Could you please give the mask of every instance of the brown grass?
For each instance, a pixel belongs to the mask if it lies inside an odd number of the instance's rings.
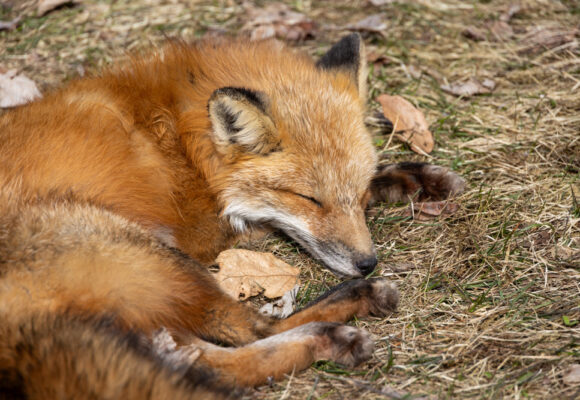
[[[319,23],[318,39],[298,44],[314,54],[321,54],[328,44],[345,33],[339,28],[372,13],[383,12],[389,26],[385,35],[368,35],[365,42],[390,60],[387,65],[374,65],[369,76],[369,124],[384,160],[425,160],[452,168],[469,180],[469,190],[459,198],[460,210],[449,219],[426,222],[411,221],[400,217],[400,207],[379,206],[371,210],[369,221],[380,257],[379,273],[398,282],[403,298],[399,312],[390,319],[355,322],[371,331],[378,338],[374,359],[353,371],[325,362],[270,386],[259,388],[248,395],[257,398],[543,398],[579,398],[580,386],[562,383],[566,368],[580,362],[580,66],[578,26],[580,7],[576,1],[521,0],[522,10],[509,21],[514,36],[503,40],[489,36],[478,43],[461,34],[468,26],[486,31],[486,24],[497,21],[510,4],[501,1],[407,0],[374,8],[365,1],[300,1],[287,2]],[[0,68],[17,68],[39,83],[44,90],[124,56],[124,51],[141,49],[159,43],[166,36],[196,37],[217,26],[235,34],[244,23],[243,9],[239,1],[204,1],[120,0],[116,2],[85,0],[80,7],[62,8],[42,18],[35,17],[32,0],[1,12],[0,20],[23,15],[19,30],[0,33]],[[372,114],[380,107],[372,100],[380,93],[400,94],[425,111],[436,139],[436,150],[428,157],[415,155],[373,122]],[[303,302],[337,281],[292,243],[273,235],[253,247],[268,250],[302,268]],[[498,87],[490,94],[463,99],[441,92],[440,83],[465,80],[471,77],[494,79]],[[532,30],[541,25],[555,34],[541,46]]]

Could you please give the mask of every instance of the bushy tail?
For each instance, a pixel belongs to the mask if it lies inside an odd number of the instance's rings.
[[[178,366],[166,362],[154,354],[147,340],[140,335],[119,331],[110,318],[84,318],[46,314],[25,319],[1,318],[0,327],[0,399],[68,399],[91,398],[146,399],[164,398],[177,399],[210,399],[231,397],[233,391],[228,387],[218,386],[211,374],[188,365]]]

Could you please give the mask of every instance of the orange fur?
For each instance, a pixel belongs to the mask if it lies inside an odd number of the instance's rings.
[[[339,325],[353,317],[382,316],[397,307],[398,291],[384,279],[348,281],[285,320],[270,319],[222,293],[209,272],[194,259],[208,263],[248,227],[269,225],[283,229],[340,274],[359,275],[376,261],[363,213],[376,160],[369,137],[363,126],[361,95],[356,73],[361,54],[350,51],[354,62],[345,70],[328,58],[322,66],[273,42],[211,41],[188,45],[175,41],[152,55],[136,58],[97,77],[78,80],[38,101],[0,116],[0,394],[10,397],[47,398],[109,397],[114,398],[198,398],[227,397],[229,384],[257,385],[323,358],[354,366],[372,355],[372,340],[362,329]],[[178,343],[178,350],[165,351],[156,344],[156,332],[163,326]],[[360,38],[354,34],[337,45],[361,51]]]
[[[188,44],[172,42],[155,53],[134,59],[97,77],[77,81],[39,101],[13,111],[0,119],[0,185],[20,181],[25,198],[73,192],[77,198],[105,207],[150,229],[203,263],[211,263],[220,251],[230,246],[240,236],[220,214],[233,199],[240,197],[261,207],[266,203],[300,219],[320,242],[330,243],[343,241],[342,246],[367,255],[373,255],[371,240],[364,222],[362,200],[375,168],[375,154],[362,120],[363,106],[356,86],[347,74],[331,72],[316,67],[310,59],[272,42],[257,43],[219,41]],[[269,100],[269,112],[277,129],[282,149],[266,157],[233,150],[218,150],[211,137],[207,106],[211,93],[224,86],[240,86],[265,93]],[[299,193],[318,198],[325,208],[319,209],[292,193]],[[358,275],[352,268],[343,274]]]

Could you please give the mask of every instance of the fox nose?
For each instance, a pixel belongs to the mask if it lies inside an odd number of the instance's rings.
[[[375,255],[368,257],[361,260],[357,261],[355,265],[358,270],[364,275],[367,275],[372,272],[375,268],[377,264],[377,259]]]

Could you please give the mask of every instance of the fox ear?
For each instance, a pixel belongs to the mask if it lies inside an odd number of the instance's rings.
[[[268,99],[264,93],[243,88],[229,87],[224,87],[214,91],[209,100],[208,107],[209,115],[213,128],[213,140],[220,151],[225,152],[233,148],[256,154],[266,154],[276,149],[279,145],[279,138],[274,124],[267,111],[268,107]]]
[[[357,32],[344,37],[338,42],[325,54],[321,58],[316,64],[319,68],[327,70],[336,70],[344,72],[350,75],[353,81],[357,86],[361,97],[365,97],[366,87],[366,68],[364,44],[361,37]]]

